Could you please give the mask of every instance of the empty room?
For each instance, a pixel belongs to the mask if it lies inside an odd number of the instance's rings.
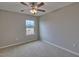
[[[79,2],[0,2],[0,57],[79,57]]]

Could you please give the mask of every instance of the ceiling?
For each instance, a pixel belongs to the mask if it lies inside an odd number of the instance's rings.
[[[14,12],[22,13],[32,15],[29,10],[30,10],[30,7],[25,6],[21,4],[18,2],[0,2],[0,9]],[[43,15],[47,13],[55,10],[59,8],[61,8],[70,4],[72,4],[72,2],[43,2],[46,4],[39,8],[42,9],[46,10],[46,12],[39,12],[38,11],[37,16]],[[21,12],[21,10],[24,10],[24,12]],[[27,1],[26,3],[28,3]]]

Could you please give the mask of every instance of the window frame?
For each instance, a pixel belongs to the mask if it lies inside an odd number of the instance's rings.
[[[35,20],[29,20],[27,19],[27,20],[25,20],[25,25],[26,25],[26,36],[33,35],[35,34]],[[27,23],[31,23],[30,27],[27,25]],[[33,22],[33,25],[31,29],[31,25],[32,25],[32,23],[31,22]],[[31,32],[32,30],[33,32]],[[30,22],[30,21],[32,21]],[[27,29],[29,29],[27,30]]]

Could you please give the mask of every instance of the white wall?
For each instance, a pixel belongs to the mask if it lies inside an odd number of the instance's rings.
[[[37,25],[38,27],[37,21],[35,17],[23,14],[11,12],[0,10],[0,47],[1,47],[14,44],[23,43],[35,40],[37,40],[37,33],[38,35],[37,30]],[[26,36],[26,34],[25,30],[26,30],[25,26],[25,22],[26,18],[28,21],[28,19],[35,20],[36,24],[35,22],[35,35],[30,36]]]
[[[66,48],[75,52],[79,53],[79,3],[76,3],[65,7],[53,12],[51,12],[45,15],[40,17],[40,38],[43,40],[45,40],[60,46]]]

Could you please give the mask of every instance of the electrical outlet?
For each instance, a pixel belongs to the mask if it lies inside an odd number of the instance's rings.
[[[15,39],[18,40],[18,38]]]
[[[73,44],[73,47],[76,47],[76,44]]]

